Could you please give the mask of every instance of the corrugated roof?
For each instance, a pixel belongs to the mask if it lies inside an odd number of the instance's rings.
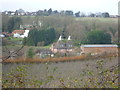
[[[107,45],[109,44],[102,44],[100,45],[81,45],[81,47],[118,47],[118,45],[116,45],[114,44],[115,45],[111,44]]]

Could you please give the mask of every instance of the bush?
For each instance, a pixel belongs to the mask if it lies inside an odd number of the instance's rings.
[[[111,42],[111,38],[110,34],[103,32],[105,31],[94,30],[90,32],[89,32],[87,36],[87,40],[89,44],[110,44]]]
[[[27,53],[27,57],[29,58],[33,58],[33,57],[35,54],[33,50],[33,48],[29,48],[28,52]]]

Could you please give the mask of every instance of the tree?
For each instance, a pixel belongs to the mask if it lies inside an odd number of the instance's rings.
[[[95,17],[95,14],[94,13],[90,13],[89,16],[90,17]]]
[[[94,30],[90,32],[89,32],[87,36],[87,42],[90,44],[110,44],[111,42],[111,38],[110,34],[103,32],[105,31]]]
[[[52,11],[51,7],[48,11],[49,15],[53,14],[52,13]]]
[[[76,12],[75,15],[76,17],[80,17],[80,11],[78,12]]]
[[[57,14],[60,13],[56,10],[52,12],[55,14]]]
[[[34,54],[35,54],[33,50],[33,48],[29,48],[28,52],[27,53],[27,57],[29,58],[33,58]]]
[[[117,30],[112,28],[113,27],[109,27],[108,33],[110,34],[112,39],[112,43],[116,41],[115,38],[116,40],[116,36]]]
[[[52,43],[56,38],[56,34],[54,28],[47,28],[49,29],[36,30],[38,29],[32,30],[30,31],[27,39],[27,45],[32,46],[37,46],[39,42],[40,42],[44,41],[44,45],[47,45]]]
[[[102,17],[109,17],[109,13],[107,12],[103,13],[102,12]]]
[[[7,32],[7,27],[9,19],[9,16],[4,14],[3,12],[2,15],[2,25],[1,23],[2,27],[1,26],[2,30],[1,28],[2,32],[6,32],[5,31]]]
[[[37,46],[37,38],[38,36],[37,37],[37,33],[38,35],[37,30],[31,30],[29,33],[26,43],[27,45],[32,46]]]
[[[64,12],[66,13],[64,14],[72,16],[73,15],[73,11],[68,10]]]
[[[8,22],[8,26],[7,27],[9,33],[10,31],[10,33],[15,29],[20,29],[20,25],[22,24],[22,19],[19,17],[11,17]]]

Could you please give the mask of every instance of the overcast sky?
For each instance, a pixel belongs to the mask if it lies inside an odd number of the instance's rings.
[[[47,9],[48,10],[50,8],[52,8],[52,10],[73,10],[74,12],[79,11],[87,13],[91,12],[95,13],[98,12],[109,12],[110,14],[117,15],[118,13],[118,4],[119,0],[0,0],[1,3],[0,4],[1,4],[0,7],[2,10],[2,11],[9,10],[13,11],[17,10],[21,8],[26,11],[34,11]]]

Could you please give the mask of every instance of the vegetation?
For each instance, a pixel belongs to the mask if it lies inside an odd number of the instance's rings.
[[[89,32],[87,36],[87,42],[90,44],[110,44],[111,42],[111,37],[109,33],[106,33],[102,31],[96,30],[92,30],[94,31]]]
[[[26,42],[27,45],[32,46],[43,45],[41,46],[51,44],[55,39],[56,37],[54,28],[49,28],[49,29],[35,30],[31,30],[27,39]],[[25,37],[25,39],[26,39],[26,38]]]
[[[17,69],[12,69],[9,73],[3,74],[3,80],[2,78],[3,84],[3,88],[49,88],[53,87],[60,88],[118,88],[118,77],[119,69],[118,71],[119,65],[113,64],[112,66],[106,67],[105,66],[110,64],[107,62],[115,62],[115,60],[111,58],[106,58],[109,60],[103,59],[98,59],[94,61],[94,62],[90,60],[88,64],[88,60],[84,61],[76,62],[64,62],[58,63],[57,62],[55,66],[54,64],[56,63],[49,63],[50,62],[41,63],[40,67],[42,71],[43,72],[44,72],[44,78],[37,80],[38,79],[33,77],[37,77],[35,73],[29,71],[34,67],[34,68],[36,72],[37,68],[33,66],[35,65],[35,66],[39,65],[36,63],[17,65],[19,66],[15,68]],[[76,74],[75,73],[69,74],[68,73],[66,78],[63,74],[65,73],[66,74],[67,72],[68,71],[64,72],[65,70],[64,69],[64,68],[67,63],[71,65],[73,65],[72,69],[74,68],[75,70],[75,66],[76,68],[80,68],[76,66],[78,66],[82,65],[80,63],[84,64],[84,67],[80,67],[82,69],[77,69],[77,72],[80,74],[76,76],[71,76]],[[89,63],[91,62],[91,63],[93,62],[94,64],[94,65]],[[4,68],[6,65],[8,64],[4,64]],[[63,72],[59,70],[64,70]],[[43,75],[41,75],[42,73],[40,73],[41,77]],[[41,71],[40,70],[40,69],[37,70]],[[62,67],[60,66],[63,65]],[[32,78],[31,76],[32,73]],[[14,64],[13,62],[12,64]],[[72,64],[74,63],[74,65]],[[43,67],[44,65],[44,69]],[[93,68],[94,66],[94,70]],[[69,68],[69,65],[68,66]],[[54,67],[51,67],[52,66]],[[45,70],[42,70],[43,69]],[[57,76],[58,75],[60,76]]]
[[[20,29],[20,25],[22,24],[22,21],[20,17],[11,17],[9,20],[7,26],[8,24],[7,29],[9,33],[10,31],[10,34],[13,30],[17,29]]]
[[[58,38],[62,33],[64,30],[64,37],[68,37],[70,35],[76,46],[80,46],[80,44],[87,44],[85,43],[94,44],[102,44],[117,43],[118,40],[117,35],[118,37],[117,24],[117,18],[85,18],[85,14],[80,12],[76,12],[74,17],[72,11],[61,11],[60,13],[57,11],[52,11],[52,9],[48,9],[50,10],[44,10],[44,12],[39,11],[37,12],[37,16],[11,16],[3,15],[3,21],[2,23],[3,31],[10,32],[10,33],[15,29],[20,29],[20,24],[27,25],[32,25],[34,29],[30,31],[28,37],[23,39],[7,37],[8,38],[3,38],[4,51],[3,54],[8,56],[8,59],[4,61],[5,63],[32,62],[33,64],[36,62],[44,63],[43,66],[45,66],[44,72],[47,72],[43,75],[46,79],[36,80],[36,79],[29,76],[30,75],[27,71],[31,68],[25,65],[19,66],[17,68],[6,74],[3,74],[3,88],[23,88],[27,87],[36,88],[45,88],[54,83],[59,82],[60,86],[59,84],[57,87],[70,88],[82,88],[80,87],[87,88],[118,88],[118,82],[117,84],[118,78],[118,64],[113,66],[115,68],[105,68],[104,65],[106,63],[105,60],[102,60],[104,58],[109,58],[108,62],[111,62],[110,61],[113,56],[117,56],[118,55],[108,54],[107,56],[107,53],[100,55],[93,56],[89,55],[74,56],[69,57],[51,58],[40,59],[34,58],[35,52],[34,54],[35,49],[40,49],[42,45],[44,49],[45,48],[49,48],[50,44],[51,44],[58,39]],[[60,77],[56,77],[54,73],[58,71],[58,67],[52,68],[54,69],[49,68],[49,65],[53,63],[58,63],[59,61],[63,61],[60,63],[71,62],[80,61],[79,65],[85,61],[89,61],[91,58],[92,60],[91,62],[95,64],[96,65],[90,65],[86,63],[85,62],[86,66],[80,67],[81,68],[88,67],[83,70],[84,71],[79,71],[79,70],[74,73],[79,72],[79,77],[73,77],[71,71],[69,72],[69,76],[66,78],[61,77],[63,73],[59,72],[58,73]],[[102,13],[102,17],[109,17],[109,13],[105,12],[106,13]],[[23,41],[22,49],[21,45],[19,46],[19,50],[16,43]],[[21,57],[22,55],[26,53],[27,50],[27,57],[26,59]],[[26,45],[27,49],[25,47],[24,50],[26,52],[20,52],[20,50],[23,49],[24,45]],[[17,56],[20,56],[16,59],[9,59],[9,57],[12,58]],[[92,13],[89,17],[93,17],[96,16]],[[91,66],[95,66],[94,69],[90,70]],[[94,61],[96,62],[92,61],[96,58],[101,60],[96,60]],[[73,64],[72,63],[72,68],[77,65]],[[41,67],[37,68],[42,70],[42,66],[39,66]],[[62,64],[61,68],[66,65]],[[28,46],[29,46],[33,47],[28,49]],[[63,72],[66,74],[67,70]],[[8,45],[10,49],[7,48]],[[95,69],[97,71],[92,71]],[[36,47],[36,46],[40,46],[40,47]],[[119,42],[118,45],[120,46]],[[49,73],[52,72],[52,74]],[[9,46],[12,45],[14,46]],[[36,67],[35,70],[37,69]]]
[[[3,82],[2,87],[5,88],[25,88],[26,86],[30,86],[31,88],[40,87],[40,86],[42,82],[41,82],[37,80],[33,77],[32,77],[29,79],[25,77],[29,76],[28,71],[27,73],[28,67],[24,65],[20,65],[22,66],[19,66],[15,69],[11,70],[11,72],[9,72],[9,73],[5,75],[3,73],[3,79],[2,84]]]
[[[56,15],[44,16],[26,16],[12,17],[5,15],[3,15],[3,21],[2,23],[3,31],[12,32],[12,30],[16,29],[20,29],[19,28],[18,26],[21,24],[26,25],[33,25],[38,30],[43,30],[41,29],[47,30],[49,28],[54,28],[55,32],[56,39],[58,39],[60,34],[62,34],[62,31],[66,31],[64,33],[65,37],[68,37],[70,35],[73,40],[75,40],[75,42],[79,42],[79,43],[83,41],[86,37],[87,33],[88,33],[92,30],[98,30],[103,31],[110,34],[111,36],[111,41],[112,43],[116,43],[118,40],[118,39],[117,22],[117,18],[103,18],[97,17],[99,18],[87,17],[80,17],[78,16],[77,18],[72,16],[66,15],[68,16],[60,15],[54,14]],[[10,26],[9,28],[8,30],[8,26]],[[51,11],[50,9],[49,12]],[[45,45],[47,45],[46,43]],[[106,17],[106,14],[105,15]]]
[[[33,58],[33,57],[35,54],[33,50],[33,48],[29,48],[28,52],[27,53],[27,57],[29,58]]]
[[[61,57],[47,58],[42,59],[42,58],[30,58],[22,59],[24,58],[14,59],[9,59],[3,62],[13,63],[18,62],[18,63],[23,62],[57,62],[61,61],[62,62],[69,61],[73,61],[86,60],[100,58],[104,58],[117,56],[117,55],[113,53],[114,54],[110,53],[112,54],[106,53],[104,53],[100,55],[92,56],[91,54],[76,56],[71,56]],[[34,52],[30,49],[29,48],[28,53],[29,55],[27,56],[31,57],[32,56],[33,57],[34,53],[33,55]]]

